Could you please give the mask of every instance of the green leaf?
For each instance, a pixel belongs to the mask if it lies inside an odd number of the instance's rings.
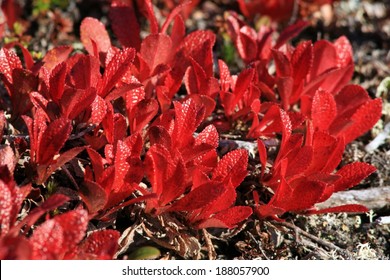
[[[158,258],[161,254],[160,250],[152,246],[144,246],[137,249],[130,254],[128,255],[128,259],[135,260],[149,260]]]

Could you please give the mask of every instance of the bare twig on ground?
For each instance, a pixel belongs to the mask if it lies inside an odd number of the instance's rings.
[[[377,222],[381,225],[385,225],[390,224],[390,216],[383,216],[385,217],[381,217],[376,220],[376,222]]]
[[[301,235],[313,241],[322,246],[332,250],[336,251],[346,258],[347,259],[352,259],[352,255],[346,250],[341,248],[334,244],[317,237],[305,231],[293,224],[286,222],[276,222],[276,224],[286,227],[295,231],[297,238],[300,234]],[[299,240],[307,246],[311,246],[313,248],[318,249],[317,246],[316,246],[304,241],[303,240]]]
[[[340,192],[334,194],[326,201],[315,206],[319,209],[324,209],[330,207],[338,206],[346,204],[360,204],[365,206],[369,209],[374,210],[382,208],[390,205],[390,186],[383,187],[379,187],[360,190],[351,190]]]
[[[206,244],[208,251],[208,256],[209,260],[215,260],[217,255],[211,239],[210,235],[207,231],[206,229],[202,229],[202,231]]]
[[[270,259],[266,254],[262,247],[261,241],[257,240],[249,231],[247,233],[251,239],[255,242],[256,245],[257,243],[258,248],[263,256],[266,258],[264,259],[270,260]]]

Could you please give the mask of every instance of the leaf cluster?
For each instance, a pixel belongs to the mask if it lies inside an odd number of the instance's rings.
[[[257,31],[248,25],[234,12],[226,13],[224,23],[225,29],[246,67],[240,73],[232,74],[227,63],[213,55],[217,35],[211,31],[200,30],[187,34],[182,14],[187,4],[176,6],[161,24],[157,21],[152,1],[112,1],[109,14],[113,31],[122,47],[114,46],[105,25],[95,18],[85,18],[81,23],[80,38],[86,52],[76,52],[69,46],[58,46],[49,51],[42,60],[36,62],[26,48],[19,44],[24,61],[8,46],[0,50],[0,73],[9,98],[8,120],[4,111],[0,111],[0,137],[7,138],[6,127],[16,126],[23,137],[16,141],[2,142],[0,166],[1,222],[0,257],[45,259],[112,258],[117,250],[118,231],[107,229],[96,231],[84,238],[88,223],[113,223],[119,210],[130,205],[143,203],[142,213],[156,217],[174,215],[189,229],[233,228],[254,214],[261,219],[270,218],[279,220],[285,212],[309,214],[331,212],[363,212],[368,209],[360,205],[345,205],[317,211],[315,205],[326,200],[335,192],[351,188],[376,170],[367,163],[352,163],[337,170],[346,145],[369,130],[381,116],[381,99],[371,99],[363,87],[348,84],[353,74],[353,50],[347,38],[341,37],[335,41],[300,42],[296,47],[288,43],[308,25],[301,20],[288,27],[275,38],[276,31],[266,25]],[[248,150],[236,149],[222,155],[218,153],[220,134],[231,132],[238,122],[245,126],[243,140],[257,144],[258,150],[255,159],[260,167],[256,179],[261,187],[243,199],[238,189],[248,175]],[[74,184],[72,198],[58,193],[51,194],[47,200],[30,211],[24,219],[17,219],[22,205],[34,188],[42,188],[59,168],[64,169]],[[25,158],[26,177],[21,187],[14,181],[14,171],[19,160]],[[150,29],[147,37],[141,38],[138,14],[147,19]],[[65,204],[75,209],[58,215],[58,207]],[[271,140],[277,145],[276,153],[267,145]],[[65,166],[79,166],[71,172]]]

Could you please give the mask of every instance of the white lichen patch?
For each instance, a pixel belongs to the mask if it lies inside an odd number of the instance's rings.
[[[359,260],[375,260],[377,259],[377,255],[375,250],[371,248],[369,243],[361,243],[357,245],[357,252],[354,253],[354,257]]]

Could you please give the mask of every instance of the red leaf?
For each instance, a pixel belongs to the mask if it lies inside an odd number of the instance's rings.
[[[118,99],[120,97],[126,96],[125,99],[131,99],[139,101],[141,100],[140,95],[142,96],[142,92],[144,96],[144,93],[143,86],[141,83],[135,82],[137,83],[125,84],[114,90],[109,93],[105,98],[106,101],[110,101]]]
[[[164,86],[157,86],[156,89],[156,93],[157,99],[160,105],[160,108],[163,113],[169,110],[171,106],[173,96],[177,93],[173,92],[173,94],[170,93],[168,88]]]
[[[95,124],[97,125],[101,123],[106,115],[107,111],[107,105],[105,100],[99,96],[97,95],[91,105],[91,116],[88,121],[90,123]]]
[[[3,260],[27,260],[32,259],[32,247],[30,243],[27,239],[22,236],[18,236],[16,237],[7,235],[6,237],[0,239],[0,259]]]
[[[200,229],[203,228],[217,227],[220,228],[231,228],[235,226],[242,221],[246,219],[252,214],[252,210],[250,207],[244,206],[237,206],[225,210],[218,213],[212,217],[202,222],[198,225],[196,227]]]
[[[328,157],[328,161],[324,167],[323,167],[321,172],[328,173],[330,173],[334,171],[337,167],[341,161],[344,153],[345,146],[344,137],[340,137],[336,139],[336,143],[333,147],[333,151],[331,153]]]
[[[13,107],[13,113],[18,114],[25,114],[31,109],[32,105],[29,95],[32,91],[36,91],[38,87],[38,83],[39,81],[37,77],[28,70],[20,69],[14,69],[12,73],[12,77],[13,83],[10,89],[11,100]]]
[[[243,98],[245,93],[247,93],[251,84],[255,72],[253,68],[249,68],[242,71],[238,77],[233,87],[233,93],[226,92],[222,91],[220,94],[221,100],[223,105],[225,109],[225,113],[226,115],[230,115],[234,114],[236,108],[235,108],[239,102]]]
[[[247,174],[248,152],[244,149],[238,149],[230,152],[223,157],[219,162],[217,167],[213,173],[213,180],[223,182],[232,186],[232,187],[236,187],[243,181]]]
[[[23,11],[20,5],[17,1],[5,1],[1,3],[2,17],[3,24],[4,23],[6,23],[9,29],[13,31],[15,31],[14,29],[14,25],[19,19]]]
[[[126,175],[125,180],[127,183],[134,184],[139,184],[143,178],[144,176],[145,170],[144,172],[144,167],[143,163],[139,157],[135,157],[133,156],[128,160],[130,167]]]
[[[62,259],[64,253],[63,241],[64,243],[64,231],[60,224],[53,219],[51,219],[38,226],[29,240],[33,250],[33,254],[32,259],[41,260],[49,260]]]
[[[257,36],[256,31],[251,28],[247,26],[243,26],[238,34],[236,43],[238,52],[247,65],[248,64],[253,61],[257,59],[257,41],[256,43]]]
[[[104,72],[102,80],[98,87],[99,88],[98,93],[100,96],[105,97],[114,87],[121,79],[126,73],[129,69],[134,59],[135,55],[135,50],[131,48],[122,50],[116,53],[107,66]]]
[[[51,162],[49,167],[48,167],[44,177],[41,177],[40,182],[42,183],[56,170],[71,160],[77,155],[84,150],[84,147],[76,147],[71,149],[70,149],[60,154],[60,156],[56,159]]]
[[[127,113],[129,114],[135,105],[140,101],[145,98],[145,92],[144,87],[138,87],[130,91],[125,95],[126,109]],[[127,82],[130,82],[130,85],[140,83],[133,75],[130,81]]]
[[[282,52],[275,49],[272,49],[272,54],[275,62],[276,70],[276,75],[279,77],[288,77],[292,76],[292,69],[291,64],[287,56]]]
[[[56,208],[69,201],[69,197],[66,196],[61,194],[53,194],[44,202],[38,207],[33,209],[30,213],[30,215],[31,215],[36,212],[45,212],[53,210]]]
[[[6,124],[6,120],[5,116],[4,111],[0,111],[0,138],[2,139],[4,131],[4,130]]]
[[[14,69],[20,69],[22,68],[22,64],[18,56],[12,51],[2,48],[0,51],[0,73],[4,75],[6,80],[11,84],[13,83],[12,73]]]
[[[288,158],[286,159],[294,158],[301,148],[303,144],[303,135],[301,134],[295,133],[297,134],[293,134],[281,145],[280,150],[277,155],[277,157],[274,162],[274,168],[277,168],[280,163],[281,163],[283,159]]]
[[[151,0],[137,0],[137,6],[138,6],[140,10],[149,21],[150,27],[150,32],[153,34],[158,33],[158,23],[156,17],[154,13],[153,5]]]
[[[275,198],[274,202],[271,204],[286,211],[291,211],[295,212],[304,210],[309,209],[319,202],[322,195],[327,184],[320,182],[308,181],[305,179],[294,180],[289,186],[287,183],[281,183],[274,196]]]
[[[53,194],[44,202],[38,207],[33,209],[29,214],[23,221],[23,222],[17,225],[21,228],[25,223],[29,229],[38,219],[41,216],[48,211],[49,211],[53,210],[62,205],[68,201],[69,201],[69,197],[66,196],[61,194]]]
[[[93,214],[103,209],[108,201],[108,198],[105,190],[98,184],[94,182],[85,180],[81,185],[79,190],[79,194],[82,199],[86,205],[89,212],[89,214]]]
[[[32,124],[30,130],[29,124],[27,124],[29,129],[30,141],[31,159],[36,162],[38,161],[41,139],[44,132],[47,128],[47,126],[46,122],[48,121],[46,113],[42,110],[36,110]],[[24,119],[26,120],[29,118],[25,117]]]
[[[3,237],[7,234],[14,221],[11,220],[11,214],[13,207],[17,207],[17,211],[19,211],[20,205],[14,205],[13,200],[12,189],[9,188],[12,186],[6,185],[6,183],[2,181],[4,180],[0,180],[0,197],[1,201],[0,210],[0,222],[2,226],[1,227],[0,236]],[[0,169],[3,173],[4,170]]]
[[[261,120],[256,126],[252,126],[250,133],[251,137],[268,136],[270,135],[274,137],[276,132],[282,132],[283,138],[282,137],[283,142],[288,141],[291,135],[292,125],[290,120],[287,114],[276,105],[271,105],[267,110],[265,114]],[[255,116],[255,120],[259,120]],[[281,147],[282,148],[284,147],[284,143]],[[283,115],[283,118],[280,117]]]
[[[83,18],[80,28],[80,38],[85,48],[90,55],[94,55],[93,45],[92,41],[96,44],[99,56],[101,53],[105,54],[111,46],[111,42],[108,34],[104,25],[98,20],[90,17]]]
[[[163,191],[164,186],[163,185],[163,181],[168,172],[167,168],[168,169],[172,169],[172,167],[168,167],[168,164],[174,165],[170,163],[171,157],[169,152],[165,146],[159,145],[153,145],[149,150],[146,155],[145,163],[147,167],[146,169],[147,175],[152,186],[153,193],[156,193],[159,197]]]
[[[257,142],[258,149],[260,162],[261,164],[261,178],[263,178],[267,162],[267,151],[264,142],[260,139],[258,139]]]
[[[248,90],[254,76],[255,72],[253,68],[249,68],[242,71],[237,78],[237,80],[234,86],[233,93],[234,91],[234,98],[233,102],[228,106],[232,109],[242,98],[247,90]]]
[[[368,208],[362,205],[356,204],[349,204],[345,205],[327,208],[319,210],[310,210],[305,213],[310,214],[316,214],[335,213],[345,212],[354,213],[362,213],[367,212],[370,210]]]
[[[31,184],[29,184],[21,186],[16,187],[16,183],[10,178],[9,177],[10,181],[8,182],[3,177],[2,179],[5,183],[8,183],[8,187],[10,189],[11,193],[12,201],[13,205],[12,208],[9,213],[10,220],[11,224],[10,225],[14,224],[20,212],[20,208],[22,205],[22,203],[25,199],[30,193],[32,189],[32,188]],[[1,171],[2,171],[4,177],[4,171],[0,170]],[[17,233],[17,230],[15,230],[14,233]]]
[[[174,130],[172,134],[172,138],[178,145],[178,147],[184,147],[194,139],[192,135],[203,120],[205,111],[203,106],[199,108],[196,104],[193,99],[189,99],[182,103],[174,102],[175,112],[175,125]]]
[[[337,113],[339,118],[348,119],[353,115],[358,108],[371,99],[368,93],[365,89],[358,85],[348,85],[343,87],[341,91],[335,96],[335,100],[337,105]]]
[[[101,77],[100,70],[100,64],[97,58],[90,55],[81,55],[77,60],[73,66],[71,67],[70,76],[73,85],[78,89],[88,89],[92,87],[96,88]]]
[[[341,36],[333,44],[336,50],[337,56],[337,67],[344,67],[348,65],[353,64],[353,52],[352,47],[349,41],[346,36]]]
[[[99,179],[102,175],[104,171],[104,165],[105,163],[103,159],[98,152],[90,148],[87,148],[87,152],[90,158],[91,162],[94,172],[95,176],[95,180],[96,182],[100,182],[100,179]]]
[[[340,134],[344,135],[346,144],[360,136],[374,126],[376,122],[380,119],[382,112],[382,98],[376,98],[378,99],[371,100],[367,102],[363,105],[352,115],[351,120],[352,124],[345,128]]]
[[[322,90],[318,90],[314,96],[312,103],[311,114],[311,118],[313,122],[313,127],[322,131],[326,131],[329,127],[335,118],[337,113],[336,103],[333,95],[328,92]]]
[[[112,259],[117,250],[118,246],[118,240],[120,236],[119,232],[115,230],[104,230],[100,231],[96,231],[92,232],[80,246],[79,245],[77,256],[80,259]]]
[[[82,209],[76,209],[60,215],[54,217],[53,220],[59,224],[63,228],[64,234],[63,242],[62,247],[65,252],[73,250],[78,243],[82,240],[85,235],[85,232],[87,228],[88,222],[88,214],[86,210]]]
[[[166,173],[164,177],[163,186],[163,190],[160,196],[161,205],[165,205],[170,202],[179,197],[185,190],[186,186],[185,181],[187,174],[187,170],[183,161],[181,158],[177,159],[173,165],[171,162],[166,170]]]
[[[22,52],[25,65],[27,70],[32,70],[33,66],[34,66],[34,62],[31,54],[26,47],[24,47],[22,43],[18,42],[12,42],[6,45],[7,48],[11,48],[16,46],[19,47]]]
[[[198,30],[187,35],[182,43],[182,49],[186,57],[192,57],[203,69],[208,77],[211,77],[213,74],[213,58],[212,49],[215,43],[216,37],[213,32],[209,31]],[[181,66],[186,68],[186,67],[182,60],[178,62],[184,65]]]
[[[253,12],[251,8],[251,13],[248,6],[251,4],[256,3],[254,2],[248,2],[244,0],[237,0],[237,1],[239,5],[240,10],[244,16],[249,18],[253,16]]]
[[[313,155],[313,159],[310,167],[306,170],[306,174],[309,174],[317,172],[321,172],[327,165],[331,155],[338,145],[338,139],[324,132],[318,131],[314,133],[312,143]],[[331,163],[332,165],[336,165],[336,163]]]
[[[141,44],[141,39],[139,35],[140,33],[140,29],[134,9],[132,5],[121,5],[113,2],[110,9],[109,14],[111,25],[114,32],[123,47],[132,47],[139,51]]]
[[[17,160],[12,149],[9,145],[0,145],[0,166],[5,166],[8,170],[11,175],[13,175],[14,170],[16,166]],[[1,126],[0,128],[1,130]]]
[[[184,81],[188,94],[192,95],[197,94],[207,94],[205,93],[207,86],[207,78],[206,74],[202,68],[195,61],[191,59],[192,66],[188,67],[184,77]]]
[[[265,26],[261,26],[257,36],[258,36],[258,56],[263,62],[261,63],[266,63],[266,61],[269,61],[271,57],[271,49],[274,41],[273,39],[274,29],[271,27],[267,26],[263,25]],[[268,75],[268,72],[264,74]]]
[[[60,63],[65,61],[73,50],[74,49],[70,46],[58,46],[48,51],[42,61],[44,62],[44,63],[43,67],[49,71],[50,72]]]
[[[158,206],[164,206],[185,192],[185,180],[187,175],[187,171],[183,161],[180,157],[176,158],[172,158],[169,151],[164,147],[160,145],[154,145],[149,150],[146,156],[146,171],[152,186],[153,193],[157,193],[157,200],[149,200],[148,202],[158,201]]]
[[[131,111],[129,116],[130,128],[131,133],[136,133],[141,131],[156,115],[158,111],[159,107],[158,102],[154,99],[144,99],[137,103],[137,104]]]
[[[215,99],[219,91],[219,87],[218,80],[213,77],[207,77],[206,73],[198,63],[191,58],[190,57],[191,65],[187,70],[184,77],[184,81],[188,94],[193,95],[199,95],[192,98],[197,102],[196,98],[202,98],[203,96],[207,96]],[[206,106],[208,104],[199,104]],[[198,104],[203,101],[199,101]]]
[[[198,107],[200,107],[204,106],[205,113],[204,114],[204,119],[205,119],[211,115],[216,107],[216,97],[214,97],[218,94],[218,90],[216,91],[215,92],[214,90],[218,88],[218,82],[215,78],[211,78],[207,81],[212,82],[208,84],[208,89],[211,89],[211,92],[209,91],[206,93],[211,95],[202,95],[204,94],[198,95],[193,95],[189,97],[194,100]],[[212,90],[214,93],[211,94]]]
[[[198,135],[195,140],[195,145],[200,145],[201,143],[205,143],[210,145],[215,148],[217,148],[219,144],[219,137],[218,132],[214,125],[209,125],[201,131]]]
[[[286,211],[284,209],[276,207],[269,203],[269,204],[257,206],[254,210],[256,214],[258,217],[263,219],[266,218],[271,217],[276,220],[282,220],[277,216],[284,214]]]
[[[50,91],[49,89],[51,99],[57,104],[59,104],[59,102],[63,94],[65,86],[65,80],[67,73],[67,63],[63,62],[57,65],[53,70],[50,75],[49,85]]]
[[[115,113],[114,116],[114,126],[113,143],[115,143],[119,140],[121,140],[125,138],[127,134],[127,121],[125,117],[125,116],[120,113]]]
[[[277,85],[280,97],[282,103],[282,107],[284,110],[288,110],[292,101],[291,101],[293,90],[293,86],[294,82],[292,78],[290,77],[284,77],[276,79]]]
[[[305,146],[300,149],[299,150],[298,154],[289,161],[288,166],[288,168],[285,177],[289,179],[290,180],[296,176],[301,176],[310,165],[312,163],[313,159],[313,148],[309,146]]]
[[[169,209],[169,211],[192,211],[198,209],[203,208],[212,203],[216,200],[224,193],[226,189],[221,183],[215,182],[208,182],[198,187],[187,194],[182,198],[173,204]]]
[[[371,174],[376,171],[375,167],[369,164],[360,162],[355,162],[342,167],[336,174],[342,177],[334,183],[334,192],[342,191],[350,188],[356,185],[361,181]]]
[[[106,209],[119,205],[115,208],[120,207],[125,207],[121,205],[122,201],[130,197],[134,191],[134,186],[130,183],[125,182],[118,186],[113,186],[117,189],[115,190],[110,189],[106,187],[106,191],[109,192],[108,201],[105,207]],[[111,212],[112,210],[108,211]]]
[[[191,166],[192,165],[191,161],[194,160],[196,161],[192,164],[202,164],[203,158],[203,156],[207,156],[207,153],[215,150],[215,149],[212,145],[205,143],[201,143],[201,144],[193,146],[189,146],[182,149],[181,150],[181,154],[187,166]]]
[[[301,81],[305,80],[306,77],[310,70],[312,66],[313,60],[313,47],[311,42],[310,41],[306,41],[299,44],[294,51],[291,58],[291,63],[293,68],[293,72],[294,80],[297,81]]]
[[[311,80],[323,73],[327,70],[337,67],[337,53],[336,49],[331,42],[324,40],[320,40],[315,43],[313,47],[314,58],[311,70],[310,75]]]
[[[161,64],[167,64],[171,58],[172,46],[172,42],[170,37],[166,35],[162,34],[151,34],[142,41],[140,53],[142,57],[148,65],[151,73],[153,73],[156,67]]]
[[[282,138],[281,147],[284,147],[287,141],[289,141],[290,137],[292,133],[292,124],[288,114],[283,110],[279,109],[279,112],[281,124]]]
[[[354,68],[352,65],[346,67],[340,68],[332,68],[327,70],[320,75],[311,80],[304,88],[302,95],[313,96],[318,88],[323,88],[322,89],[331,93],[334,95],[338,92],[345,86],[349,83],[352,77]]]
[[[36,162],[40,164],[48,164],[52,162],[55,155],[59,153],[60,150],[64,144],[67,140],[71,132],[72,128],[70,121],[64,118],[62,118],[54,121],[47,127],[43,133],[44,136],[40,139],[39,148],[39,153]]]
[[[177,7],[174,7],[167,17],[161,29],[161,32],[159,33],[166,33],[166,32],[169,27],[169,26],[173,19],[181,18],[182,22],[183,21],[182,16],[179,14],[182,12],[184,19],[188,19],[187,18],[186,12],[187,8],[191,10],[197,5],[199,1],[195,1],[197,0],[191,2],[185,1],[181,1],[185,3],[175,6]]]
[[[198,221],[206,220],[210,218],[213,215],[221,211],[223,211],[229,208],[235,203],[236,199],[236,192],[234,188],[225,186],[225,191],[220,195],[218,199],[215,200],[211,203],[195,212],[191,215],[191,221],[192,223]]]
[[[218,60],[219,72],[220,77],[221,89],[223,91],[229,91],[231,83],[231,77],[229,69],[226,63],[222,60]]]
[[[84,236],[88,221],[87,211],[80,209],[56,216],[52,219],[45,222],[35,230],[33,235],[30,240],[33,246],[33,257],[39,259],[62,259],[72,257],[77,244],[79,243]]]
[[[176,16],[173,24],[170,36],[171,37],[172,45],[175,46],[179,46],[181,42],[182,42],[184,38],[186,33],[185,26],[183,18],[179,15],[180,16]],[[162,29],[163,31],[164,29],[164,25]]]
[[[102,122],[102,126],[104,131],[105,137],[108,143],[113,144],[114,142],[114,137],[115,133],[114,128],[115,130],[114,123],[115,125],[114,118],[114,110],[112,104],[109,102],[106,103],[107,107],[107,111],[105,116]]]
[[[279,36],[274,47],[276,49],[278,49],[283,45],[289,40],[295,37],[300,33],[308,26],[309,26],[309,23],[304,21],[303,21],[300,20],[295,23],[285,28]]]
[[[171,150],[172,140],[171,142],[171,137],[167,130],[164,127],[160,126],[152,126],[148,131],[149,138],[151,146],[159,144],[160,145],[164,146],[166,149]]]
[[[126,175],[130,168],[130,165],[128,161],[131,155],[131,151],[129,147],[119,140],[116,145],[115,161],[114,162],[115,169],[113,187],[113,191],[118,191],[120,187],[125,182],[124,178],[125,180]]]
[[[132,157],[140,157],[144,149],[144,145],[142,136],[138,133],[136,133],[124,139],[124,143],[130,148]]]
[[[71,120],[75,119],[77,116],[91,106],[96,96],[96,92],[95,88],[88,88],[86,89],[77,89],[79,90],[70,89],[65,91],[62,97],[60,104],[62,116]]]

